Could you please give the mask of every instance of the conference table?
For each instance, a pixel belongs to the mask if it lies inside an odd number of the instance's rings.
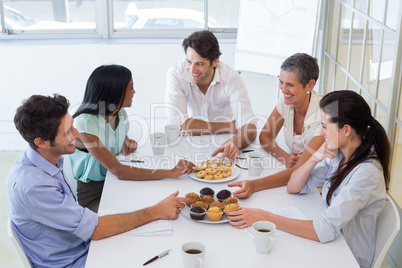
[[[113,237],[91,242],[87,260],[86,267],[142,267],[145,262],[155,256],[167,250],[172,249],[168,255],[145,266],[150,268],[163,267],[183,267],[181,247],[185,242],[202,242],[206,247],[204,267],[309,267],[351,267],[359,267],[354,257],[342,235],[338,236],[334,241],[324,244],[282,232],[277,232],[271,251],[267,254],[260,254],[255,251],[254,243],[248,231],[234,228],[228,223],[206,223],[193,220],[181,213],[177,220],[167,221],[157,221],[148,225],[153,226],[166,223],[171,224],[172,232],[150,233],[146,235],[135,235],[121,234]],[[224,188],[232,192],[240,188],[227,187],[227,183],[258,178],[270,175],[283,169],[282,165],[269,154],[262,150],[260,145],[255,140],[247,149],[264,152],[264,168],[259,176],[249,176],[247,170],[239,169],[240,173],[237,177],[229,182],[215,183],[199,181],[192,178],[188,175],[184,175],[177,179],[169,178],[152,181],[125,181],[117,179],[114,175],[108,172],[106,177],[99,210],[100,215],[133,211],[153,205],[178,190],[181,197],[191,192],[199,193],[200,189],[207,187],[212,188],[216,193]],[[290,208],[302,213],[308,219],[316,219],[325,208],[318,189],[304,195],[287,194],[286,186],[255,192],[249,199],[239,199],[239,204],[243,207],[258,208],[270,211],[284,213]],[[152,168],[156,166],[163,168],[172,167],[178,162],[175,154],[178,145],[167,147],[163,156],[153,156],[150,144],[145,144],[129,157],[117,156],[124,164],[140,167]],[[229,137],[225,134],[217,135],[215,142],[224,142]],[[146,161],[140,164],[123,161],[129,159],[140,159]],[[245,159],[239,159],[237,163],[242,167],[248,167]],[[239,158],[245,158],[242,153]]]

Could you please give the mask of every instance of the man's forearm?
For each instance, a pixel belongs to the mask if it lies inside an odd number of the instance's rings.
[[[181,126],[181,130],[191,130],[193,135],[200,135],[202,131],[210,131],[214,134],[232,133],[236,133],[237,132],[236,128],[235,123],[234,121],[230,122],[208,122],[201,120],[192,118],[188,118]]]
[[[238,148],[240,149],[246,147],[256,139],[257,134],[257,130],[255,125],[253,124],[247,124],[240,128],[237,134],[228,141],[231,142]]]

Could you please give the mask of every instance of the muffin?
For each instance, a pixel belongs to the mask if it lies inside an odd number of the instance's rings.
[[[229,204],[238,204],[238,200],[236,198],[230,197],[226,199],[223,201],[223,203],[225,206]]]
[[[208,205],[215,201],[216,200],[212,199],[214,198],[208,195],[204,195],[201,199],[201,201]]]
[[[190,215],[191,219],[196,220],[203,220],[205,216],[206,212],[206,209],[205,209],[201,207],[194,207],[190,209]]]
[[[224,162],[224,166],[228,167],[232,167],[232,163],[230,162],[226,162],[225,164]]]
[[[185,197],[190,200],[190,204],[187,205],[189,206],[191,206],[189,205],[200,200],[200,198],[196,193],[192,192],[187,194],[186,193]]]
[[[233,204],[229,204],[225,206],[224,210],[225,212],[229,211],[233,211],[239,209],[239,205],[237,204],[231,203]]]
[[[202,197],[208,195],[206,196],[210,196],[213,197],[215,192],[210,188],[208,187],[206,187],[200,190],[200,196]]]
[[[230,197],[231,197],[231,192],[225,189],[217,193],[217,198],[219,202],[223,202],[226,199]]]
[[[220,221],[222,217],[223,213],[218,207],[212,207],[207,210],[207,216],[209,221]]]
[[[207,167],[201,166],[195,166],[195,169],[197,172],[202,171]]]
[[[231,172],[223,172],[222,174],[224,178],[230,177],[232,174]]]
[[[210,202],[209,207],[218,207],[219,209],[223,209],[225,205],[222,203],[218,201],[215,201],[211,203]]]
[[[197,201],[197,202],[192,203],[190,207],[192,208],[197,207],[201,207],[205,209],[209,208],[208,207],[207,204],[201,201]]]

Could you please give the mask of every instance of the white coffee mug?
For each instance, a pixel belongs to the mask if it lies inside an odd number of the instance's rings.
[[[182,245],[182,253],[184,265],[185,268],[202,268],[204,264],[204,259],[206,250],[205,246],[201,243],[197,242],[189,242]]]
[[[274,242],[274,236],[276,228],[276,226],[274,223],[267,221],[257,221],[259,222],[255,222],[252,226],[252,231],[254,236],[254,240],[255,246],[257,252],[262,254],[267,253],[269,253]]]
[[[248,174],[251,176],[259,176],[261,172],[262,169],[263,159],[264,154],[260,152],[250,152],[248,153],[247,154],[248,172]]]
[[[164,154],[164,152],[166,145],[166,134],[162,132],[155,132],[150,135],[151,143],[154,155],[160,155]]]
[[[180,127],[181,126],[177,125],[169,124],[171,125],[167,125],[164,127],[166,135],[167,135],[167,141],[168,145],[171,145],[178,142],[179,141],[180,131]]]

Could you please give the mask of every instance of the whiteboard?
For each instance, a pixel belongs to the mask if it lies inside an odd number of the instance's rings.
[[[275,76],[279,75],[281,65],[284,60],[295,53],[305,53],[314,56],[315,52],[315,47],[318,29],[320,9],[320,0],[242,0],[240,11],[234,67],[237,71],[245,71]]]

